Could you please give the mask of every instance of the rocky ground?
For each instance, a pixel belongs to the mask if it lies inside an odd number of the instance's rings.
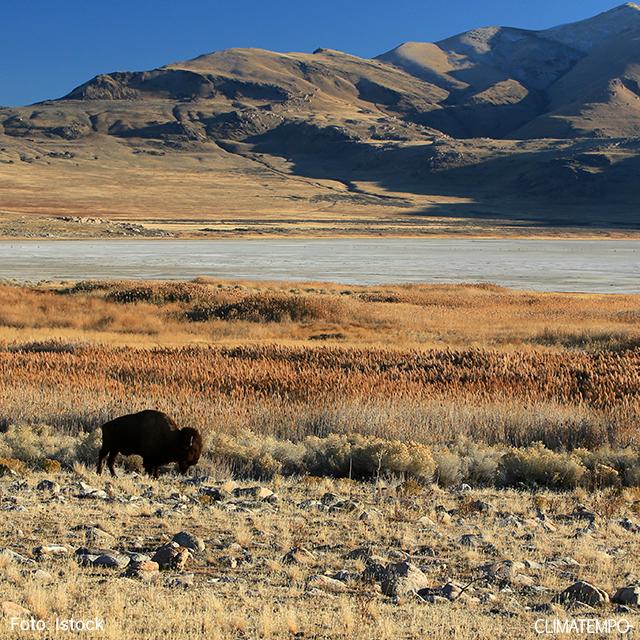
[[[365,483],[315,478],[276,479],[263,484],[231,481],[228,473],[184,478],[168,474],[157,481],[123,471],[118,479],[97,476],[78,464],[73,471],[57,470],[54,464],[48,472],[16,472],[5,467],[0,483],[0,585],[3,637],[33,637],[33,632],[11,629],[11,619],[44,620],[49,630],[34,637],[57,637],[55,619],[103,620],[102,638],[451,638],[535,638],[540,625],[568,619],[618,620],[639,627],[640,577],[640,496],[635,490],[561,494],[475,489],[465,486],[450,490],[408,482]]]

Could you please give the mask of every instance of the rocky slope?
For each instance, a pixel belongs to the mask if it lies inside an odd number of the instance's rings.
[[[640,201],[637,179],[640,123],[640,6],[631,2],[587,20],[538,32],[497,26],[480,28],[434,43],[406,43],[370,61],[326,48],[307,53],[278,53],[253,49],[230,49],[143,72],[118,72],[97,76],[60,99],[25,107],[0,109],[0,192],[3,212],[180,220],[255,215],[259,217],[296,214],[303,222],[309,214],[378,216],[402,214],[444,218],[487,218],[550,226],[637,227],[640,218],[633,205]]]

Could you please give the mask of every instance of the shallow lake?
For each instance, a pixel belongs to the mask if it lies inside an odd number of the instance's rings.
[[[262,239],[214,240],[0,241],[0,279],[35,281],[54,279],[187,279],[199,276],[210,276],[228,279],[253,279],[331,281],[347,284],[489,282],[520,289],[614,293],[640,293],[640,241],[622,240],[396,239]]]

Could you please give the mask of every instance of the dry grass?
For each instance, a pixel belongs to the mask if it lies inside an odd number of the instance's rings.
[[[0,477],[0,506],[11,514],[0,520],[2,545],[31,556],[33,547],[46,543],[83,544],[73,526],[93,521],[117,537],[116,548],[150,550],[181,529],[191,530],[206,539],[208,551],[194,562],[195,586],[186,591],[171,588],[167,579],[151,586],[121,578],[109,570],[83,569],[67,558],[39,561],[54,578],[53,585],[0,558],[1,596],[49,620],[57,614],[105,618],[108,638],[345,638],[534,638],[535,607],[580,577],[612,591],[630,581],[628,563],[637,535],[619,525],[623,517],[638,517],[640,393],[640,354],[637,325],[638,297],[532,294],[487,286],[351,287],[202,281],[187,283],[87,283],[30,287],[0,286]],[[155,482],[132,474],[141,469],[136,456],[122,462],[123,476],[113,481],[93,474],[99,438],[98,425],[116,415],[150,407],[167,411],[182,425],[197,426],[205,434],[206,452],[197,469],[200,477],[182,482],[169,475]],[[393,602],[362,581],[351,582],[340,596],[314,591],[308,581],[312,574],[364,570],[363,560],[344,560],[346,551],[368,544],[390,559],[406,553],[423,566],[435,587],[455,579],[464,584],[477,578],[485,562],[528,558],[542,565],[531,572],[537,588],[478,583],[471,600],[433,606],[410,599]],[[229,490],[237,478],[260,477],[281,496],[275,506],[228,508],[197,492],[203,474]],[[328,513],[305,505],[331,491],[368,511]],[[282,556],[295,545],[312,548],[319,562],[310,566],[285,564]],[[566,517],[580,502],[597,513],[597,528],[583,533],[582,524]],[[76,498],[78,479],[105,489],[113,498],[106,502]],[[33,491],[44,474],[64,485],[60,499]],[[489,545],[478,549],[458,545],[459,535],[481,531]],[[234,568],[227,561],[232,545],[240,545],[253,559]],[[568,555],[579,559],[579,567],[555,569],[549,562]],[[478,498],[492,503],[489,513],[475,512]],[[457,492],[464,481],[474,487],[473,492]]]
[[[579,294],[550,294],[512,291],[491,285],[356,287],[323,284],[235,283],[204,279],[185,283],[81,282],[73,286],[47,285],[28,287],[0,286],[0,339],[8,342],[56,338],[133,346],[215,343],[225,344],[315,342],[321,339],[349,344],[400,346],[404,348],[453,346],[509,349],[586,350],[624,350],[640,344],[638,305],[640,296],[618,296]]]
[[[201,503],[199,487],[167,475],[157,482],[131,475],[108,481],[80,469],[81,473],[29,474],[19,482],[0,477],[0,505],[24,507],[0,520],[2,544],[30,558],[41,543],[66,544],[70,556],[41,559],[36,566],[50,573],[48,579],[8,561],[0,569],[1,597],[28,608],[34,615],[53,623],[55,616],[105,620],[107,631],[99,636],[112,640],[170,638],[184,640],[254,638],[339,638],[347,640],[436,638],[535,638],[535,619],[622,616],[637,626],[638,613],[615,614],[613,605],[590,612],[558,608],[548,613],[531,611],[579,578],[590,581],[610,592],[629,581],[627,557],[634,553],[637,535],[621,528],[616,522],[630,514],[637,493],[597,491],[591,495],[538,493],[535,497],[516,491],[477,490],[460,494],[422,486],[409,496],[389,485],[384,492],[366,484],[326,479],[315,483],[278,478],[267,486],[279,493],[276,505],[247,502],[239,512],[225,503]],[[73,550],[85,545],[83,531],[73,527],[93,523],[115,536],[114,548],[148,553],[177,532],[186,529],[203,538],[208,548],[190,562],[186,570],[195,573],[194,587],[185,590],[170,587],[173,571],[165,572],[157,583],[147,584],[121,577],[121,570],[79,567],[72,557]],[[333,594],[313,589],[310,576],[345,571],[356,577],[367,566],[362,559],[347,559],[348,551],[368,546],[382,563],[404,558],[421,567],[434,587],[455,579],[463,585],[477,579],[462,601],[432,605],[407,596],[396,601],[381,594],[372,581],[347,581],[345,594]],[[522,571],[533,579],[536,589],[502,580],[480,580],[484,564],[512,559],[539,563]],[[597,531],[575,539],[581,521],[566,518],[580,501],[596,512]],[[327,492],[358,505],[355,512],[328,512],[313,505]],[[75,496],[79,479],[110,491],[112,500],[81,500]],[[313,563],[286,565],[282,557],[292,546],[304,546],[316,556]],[[481,531],[490,546],[476,549],[459,545],[460,535]],[[58,481],[62,488],[61,497],[33,490],[43,476]],[[225,560],[239,549],[251,559],[232,567]],[[579,561],[576,566],[554,568],[552,561],[568,556]],[[491,505],[487,513],[479,513],[471,507],[478,499]],[[544,512],[544,523],[533,515],[537,507]],[[4,633],[3,638],[21,638],[27,635]],[[208,478],[219,487],[225,477]],[[444,508],[452,515],[439,519]],[[170,510],[170,517],[155,512]],[[370,519],[358,518],[364,510]],[[237,484],[226,481],[229,490]]]
[[[551,295],[515,292],[492,286],[342,287],[338,286],[231,283],[204,280],[186,283],[81,282],[70,286],[0,287],[0,377],[1,420],[7,423],[45,423],[72,433],[90,430],[114,414],[155,406],[208,433],[252,432],[295,441],[335,433],[358,433],[385,438],[451,446],[467,440],[520,447],[540,441],[553,450],[609,446],[622,447],[637,443],[640,405],[640,353],[636,347],[638,296]]]

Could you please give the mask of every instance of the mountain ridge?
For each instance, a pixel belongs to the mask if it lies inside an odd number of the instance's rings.
[[[635,206],[640,200],[636,176],[640,154],[640,5],[627,3],[591,18],[538,31],[506,27],[481,27],[434,42],[407,42],[370,60],[324,47],[309,53],[281,53],[255,48],[238,48],[212,52],[145,71],[122,71],[97,75],[60,98],[20,108],[0,108],[0,190],[11,211],[41,212],[48,209],[76,213],[83,203],[105,215],[152,215],[193,215],[197,212],[286,212],[351,212],[392,215],[408,211],[479,217],[472,205],[507,218],[515,205],[526,219],[548,223],[632,226],[640,222]],[[106,186],[110,177],[127,183],[128,204],[122,203]],[[37,193],[37,183],[53,184],[61,203]],[[89,196],[60,184],[75,172]],[[182,175],[183,184],[172,181],[176,195],[164,193],[167,176]],[[147,176],[142,197],[128,171]]]

